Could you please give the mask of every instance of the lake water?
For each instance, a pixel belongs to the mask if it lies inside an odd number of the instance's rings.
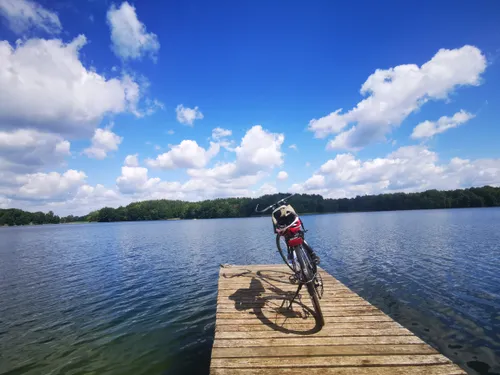
[[[0,374],[132,374],[207,374],[214,331],[219,263],[247,264],[279,263],[269,218],[232,219],[64,225],[0,228]],[[473,374],[500,374],[500,209],[440,210],[303,216],[309,242],[321,257],[323,268]]]

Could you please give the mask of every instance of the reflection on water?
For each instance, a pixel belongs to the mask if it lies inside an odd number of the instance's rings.
[[[0,228],[0,374],[207,374],[214,331],[218,271],[220,263],[247,264],[278,263],[280,259],[274,248],[274,240],[267,218],[95,224]],[[500,209],[466,209],[303,216],[309,240],[322,258],[322,267],[473,374],[500,374],[500,264],[498,260],[500,237]]]

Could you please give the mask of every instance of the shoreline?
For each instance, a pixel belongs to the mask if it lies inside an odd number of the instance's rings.
[[[63,225],[88,224],[97,224],[135,222],[149,222],[172,221],[182,221],[205,220],[241,219],[256,218],[265,218],[269,215],[253,215],[251,216],[225,217],[203,218],[176,218],[141,220],[131,220],[109,221],[81,221],[62,223],[31,224],[17,225],[0,225],[0,228],[25,227],[54,226]],[[299,216],[328,215],[346,214],[367,213],[377,213],[400,212],[427,211],[440,210],[445,211],[475,209],[491,209],[500,208],[500,206],[494,206],[492,207],[467,207],[445,208],[424,208],[412,209],[390,210],[366,211],[331,212],[313,213],[310,212],[306,213],[299,213]]]

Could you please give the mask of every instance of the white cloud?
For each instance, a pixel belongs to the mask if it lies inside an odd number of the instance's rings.
[[[320,138],[324,138],[330,134],[334,134],[340,132],[348,124],[348,120],[344,118],[346,115],[341,114],[342,108],[333,112],[328,115],[318,119],[314,119],[310,120],[309,125],[309,129],[315,133],[315,137]]]
[[[9,208],[12,200],[7,198],[3,197],[0,196],[0,208],[3,209]]]
[[[183,184],[183,189],[186,193],[187,200],[197,200],[228,197],[245,197],[252,196],[254,193],[251,188],[254,185],[260,181],[265,176],[260,174],[255,175],[234,177],[224,179],[218,176],[218,178],[206,177],[194,177]]]
[[[254,194],[251,194],[257,197],[259,197],[265,195],[269,195],[278,193],[277,187],[273,185],[268,183],[264,183]]]
[[[146,190],[157,182],[159,182],[159,179],[150,179],[148,176],[148,169],[143,167],[124,165],[121,170],[122,171],[121,175],[117,178],[116,182],[119,189],[122,193],[128,194]]]
[[[310,162],[306,162],[305,165],[306,167],[310,167],[311,163]]]
[[[33,29],[41,30],[49,34],[58,34],[63,30],[57,14],[46,9],[35,2],[27,0],[0,0],[0,14],[5,17],[11,30],[18,34],[22,34]]]
[[[148,98],[145,102],[146,108],[143,114],[148,116],[153,114],[158,110],[163,110],[165,109],[165,105],[161,102],[159,100],[155,99],[152,100]]]
[[[186,185],[176,181],[173,182],[163,181],[159,178],[150,178],[148,174],[148,169],[143,167],[129,166],[123,166],[121,175],[116,180],[118,190],[122,193],[141,200],[152,199],[186,199],[187,197],[185,190]]]
[[[224,129],[219,127],[212,129],[212,138],[217,141],[221,139],[232,135],[232,131],[228,129]]]
[[[353,126],[352,128],[339,134],[332,140],[327,144],[327,150],[342,149],[354,151],[358,150],[362,147],[356,146],[349,140],[355,135],[357,131],[357,127]]]
[[[281,146],[284,141],[284,135],[277,133],[271,133],[263,129],[259,124],[251,128],[245,135],[242,140],[240,146],[235,149],[238,169],[243,173],[252,173],[263,168],[273,168],[283,164],[283,154],[281,150]]]
[[[85,185],[80,186],[75,196],[75,199],[86,199],[107,198],[105,199],[114,198],[118,198],[118,194],[113,190],[105,188],[102,184],[97,184],[95,187],[90,185],[85,184]]]
[[[109,189],[100,184],[93,186],[86,184],[79,187],[73,198],[62,203],[58,208],[59,212],[64,212],[67,216],[68,214],[79,215],[87,214],[91,211],[105,207],[113,207],[130,203],[130,202],[113,189]]]
[[[115,190],[107,188],[100,184],[93,186],[84,183],[80,185],[72,186],[66,193],[59,197],[49,197],[49,200],[34,198],[21,198],[14,200],[7,200],[6,206],[19,208],[33,212],[36,211],[42,211],[46,212],[50,210],[54,211],[57,215],[85,215],[92,211],[105,207],[116,207],[120,205],[126,205],[132,201],[129,197],[121,195]],[[1,204],[2,198],[0,198]]]
[[[213,169],[188,170],[188,174],[193,177],[206,177],[225,180],[241,176],[253,176],[259,174],[260,172],[267,171],[283,164],[283,154],[281,150],[281,146],[284,140],[284,135],[282,134],[268,132],[259,125],[254,125],[244,136],[239,146],[235,148],[236,158],[234,162],[218,164]]]
[[[297,145],[295,144],[293,144],[289,146],[289,148],[294,150],[297,151],[298,149]]]
[[[284,140],[283,135],[271,133],[256,125],[246,133],[235,153],[236,159],[233,163],[217,164],[212,170],[203,168],[220,149],[219,144],[212,143],[209,149],[204,149],[192,141],[185,141],[171,148],[169,152],[153,161],[148,161],[148,165],[152,163],[164,168],[179,167],[188,167],[188,174],[191,178],[185,182],[173,181],[165,181],[157,177],[150,177],[148,168],[140,167],[137,153],[126,157],[120,175],[116,180],[116,188],[108,189],[101,185],[91,186],[85,182],[84,172],[71,171],[61,175],[55,172],[24,175],[0,171],[0,194],[3,204],[29,209],[52,209],[56,212],[67,214],[82,214],[97,208],[108,206],[115,207],[135,200],[154,199],[173,199],[198,200],[210,198],[236,196],[250,196],[274,192],[273,184],[265,184],[260,187],[253,187],[260,181],[275,167],[282,163],[282,155],[280,148]],[[103,141],[106,149],[110,148],[108,143]]]
[[[125,74],[122,79],[122,83],[124,90],[126,102],[128,103],[128,110],[132,113],[137,117],[142,117],[146,114],[149,114],[149,108],[144,113],[137,109],[137,104],[141,95],[140,91],[140,87],[138,83],[134,81],[130,75]],[[144,85],[145,86],[149,85],[146,82]]]
[[[13,193],[13,197],[17,199],[48,200],[64,200],[78,189],[79,186],[83,185],[87,176],[83,171],[69,170],[62,174],[55,172],[30,174],[17,177],[17,181],[20,185],[19,189]]]
[[[61,164],[66,156],[70,155],[70,142],[55,134],[44,133],[33,130],[20,129],[12,131],[0,131],[0,170],[7,170],[19,173],[28,173],[33,172],[45,166],[57,164]]]
[[[188,169],[188,175],[194,178],[205,179],[213,179],[223,181],[228,181],[238,174],[237,171],[237,162],[233,162],[229,163],[218,163],[215,167],[207,169]]]
[[[194,178],[182,183],[175,181],[164,181],[156,177],[149,177],[149,172],[147,168],[141,167],[123,166],[121,175],[117,179],[116,183],[120,192],[137,200],[152,199],[180,199],[192,201],[217,197],[234,196],[249,196],[253,193],[246,188],[248,185],[248,181],[243,181],[240,177],[239,181],[234,181],[230,183],[223,182],[217,183],[209,177],[205,178]]]
[[[184,107],[181,103],[176,108],[176,114],[178,122],[185,125],[192,126],[194,121],[198,119],[203,119],[204,117],[203,115],[197,106],[193,108]]]
[[[125,159],[125,166],[134,167],[139,167],[138,154],[134,154],[132,155],[127,155]]]
[[[180,144],[172,147],[170,151],[157,156],[157,159],[148,159],[146,162],[149,167],[166,169],[185,168],[204,168],[212,158],[217,155],[220,149],[219,145],[211,142],[209,148],[205,149],[198,145],[196,141],[192,140],[183,140]]]
[[[175,133],[174,130],[171,129],[167,131],[168,136],[169,135],[173,135]]]
[[[130,59],[138,59],[147,54],[155,61],[160,45],[156,34],[147,32],[146,27],[143,23],[138,20],[135,7],[131,5],[127,2],[123,2],[119,8],[113,4],[108,11],[107,16],[107,20],[111,30],[112,49],[117,56],[125,60]]]
[[[185,142],[172,147],[164,161],[167,165],[190,166],[188,173],[190,179],[185,182],[175,181],[165,181],[157,177],[150,177],[148,168],[139,166],[138,154],[127,155],[114,188],[107,188],[102,185],[92,186],[86,183],[86,175],[83,171],[70,170],[61,174],[56,172],[44,173],[19,174],[0,169],[0,205],[5,206],[13,206],[31,210],[53,210],[59,214],[84,214],[95,209],[107,206],[115,207],[127,204],[132,201],[150,199],[180,199],[193,201],[219,197],[254,196],[276,192],[276,187],[272,184],[267,183],[260,186],[255,186],[274,168],[282,163],[282,155],[280,148],[284,140],[283,135],[269,132],[256,125],[248,131],[234,154],[236,158],[235,162],[219,164],[210,169],[194,169],[207,164],[211,154],[220,147],[215,143],[207,150],[200,147],[193,141]],[[189,161],[184,157],[191,152],[194,157]]]
[[[0,114],[0,128],[34,128],[40,131],[71,135],[89,135],[101,121],[104,115],[123,112],[127,110],[134,111],[139,98],[138,85],[129,77],[107,79],[92,70],[87,70],[78,58],[79,51],[86,43],[86,36],[80,35],[67,45],[60,40],[31,39],[11,47],[7,41],[0,41]]]
[[[325,177],[321,175],[315,174],[307,180],[305,181],[304,185],[305,189],[317,189],[323,187],[325,183]]]
[[[208,197],[227,196],[248,196],[251,192],[250,188],[269,174],[272,169],[283,164],[283,154],[281,150],[281,146],[284,141],[284,134],[272,133],[264,129],[259,124],[249,129],[242,139],[240,145],[235,148],[236,160],[232,162],[224,163],[219,163],[215,167],[207,169],[188,169],[188,174],[192,179],[189,183],[189,188]]]
[[[329,144],[329,149],[357,149],[363,147],[372,142],[382,140],[386,134],[429,100],[445,100],[454,89],[460,86],[472,85],[476,86],[480,84],[480,77],[486,67],[486,59],[479,49],[473,46],[467,45],[461,48],[452,50],[442,49],[437,52],[433,58],[420,67],[414,64],[401,65],[385,70],[379,69],[368,78],[361,88],[361,95],[369,95],[349,111],[344,113],[339,109],[325,117],[311,120],[309,124],[309,130],[313,131],[316,137],[323,138],[330,134],[340,133]],[[344,130],[349,124],[354,124],[350,129]]]
[[[452,117],[442,116],[439,120],[435,122],[429,121],[425,121],[419,124],[415,127],[411,136],[414,139],[425,138],[429,138],[433,136],[444,132],[449,129],[457,127],[463,124],[476,116],[463,110],[459,112],[455,113]]]
[[[92,142],[91,147],[87,148],[83,151],[88,157],[98,159],[104,159],[107,155],[108,152],[117,150],[119,145],[122,142],[123,138],[112,132],[110,128],[105,129],[96,129],[91,141]]]
[[[288,173],[285,171],[280,171],[277,175],[277,179],[280,180],[286,180],[288,177]]]
[[[428,189],[452,189],[488,185],[500,185],[500,159],[489,159],[467,160],[455,158],[448,162],[440,162],[437,154],[423,146],[408,146],[402,147],[383,158],[368,159],[364,161],[357,159],[351,154],[340,154],[323,164],[310,179],[301,184],[295,184],[291,190],[322,194],[328,197],[351,197],[356,195],[375,194],[386,192],[405,192],[420,191]]]
[[[210,169],[191,169],[187,172],[192,178],[183,183],[176,181],[164,181],[157,177],[150,177],[148,169],[139,166],[137,155],[127,155],[120,175],[116,181],[116,188],[107,188],[102,185],[90,186],[85,182],[86,174],[80,171],[70,170],[62,174],[54,172],[17,175],[0,171],[0,206],[47,210],[52,209],[57,213],[71,214],[84,214],[95,209],[107,206],[117,207],[137,200],[152,199],[181,199],[190,201],[220,197],[255,196],[276,193],[276,187],[272,182],[256,186],[262,179],[269,176],[270,168],[263,165],[261,169],[251,174],[242,174],[238,159],[232,163],[219,164]],[[289,190],[293,192],[313,193],[335,198],[378,193],[402,191],[409,192],[434,188],[441,189],[452,189],[473,186],[494,185],[500,186],[500,159],[487,159],[469,160],[454,158],[447,162],[440,162],[437,154],[423,146],[409,146],[400,148],[385,157],[365,160],[358,159],[351,154],[341,154],[326,162],[308,179],[300,184],[294,184]]]
[[[212,129],[212,139],[222,147],[231,152],[235,152],[234,146],[234,142],[233,140],[229,140],[226,138],[232,135],[232,131],[228,129],[224,129],[219,127]]]

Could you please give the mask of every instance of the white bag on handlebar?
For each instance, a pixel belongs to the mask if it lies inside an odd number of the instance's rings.
[[[272,218],[275,228],[282,228],[290,226],[295,220],[298,216],[297,214],[291,205],[282,205],[272,212]]]

